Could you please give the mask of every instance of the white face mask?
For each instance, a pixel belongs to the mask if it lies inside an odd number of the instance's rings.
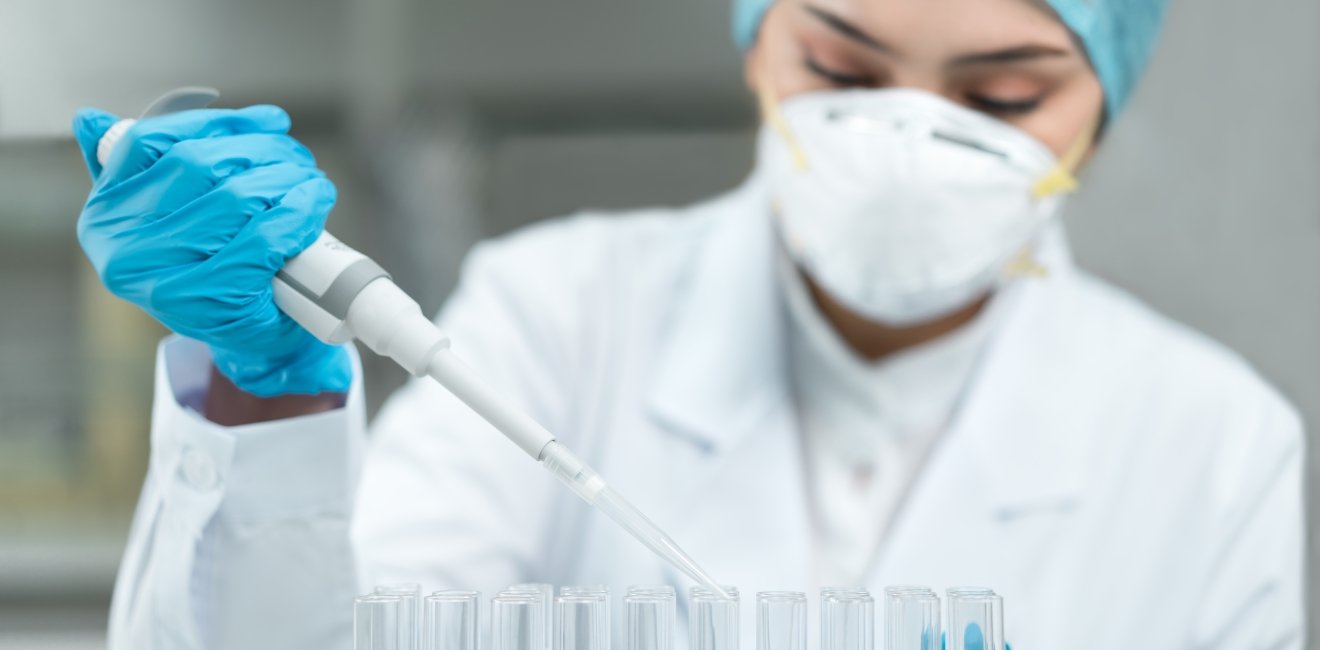
[[[926,92],[908,89],[826,91],[791,98],[780,106],[762,100],[767,120],[759,135],[758,172],[767,183],[785,246],[796,264],[836,300],[869,319],[896,326],[924,323],[963,308],[993,289],[1013,259],[1022,254],[1062,205],[1062,192],[1076,187],[1069,173],[1089,145],[1089,137],[1082,137],[1061,164],[1043,144],[1015,127]]]

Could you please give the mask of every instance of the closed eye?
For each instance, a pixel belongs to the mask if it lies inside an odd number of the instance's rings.
[[[834,84],[842,86],[858,86],[871,85],[872,81],[868,75],[857,75],[827,68],[808,56],[804,61],[804,66],[814,74]]]
[[[974,107],[985,112],[997,115],[1022,115],[1030,113],[1037,109],[1041,103],[1041,98],[1032,98],[1020,100],[1002,100],[980,95],[969,95],[968,100]]]

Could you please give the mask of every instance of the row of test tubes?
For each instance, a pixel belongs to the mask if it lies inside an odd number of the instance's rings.
[[[556,597],[552,584],[514,584],[490,599],[489,634],[483,639],[480,631],[480,595],[477,591],[444,590],[422,598],[418,584],[385,585],[354,601],[355,650],[611,650],[611,594],[606,586],[564,586]],[[947,633],[941,625],[941,601],[932,589],[914,586],[893,586],[884,590],[884,650],[1003,650],[1003,599],[988,588],[958,587],[947,590]],[[677,594],[672,586],[629,586],[622,598],[622,650],[675,650],[677,628]],[[875,600],[868,590],[857,588],[821,589],[819,650],[876,650]],[[740,595],[736,587],[725,587],[731,599],[722,598],[706,589],[696,586],[689,591],[688,650],[740,650]],[[756,593],[756,650],[808,650],[807,594],[793,591],[768,591]]]

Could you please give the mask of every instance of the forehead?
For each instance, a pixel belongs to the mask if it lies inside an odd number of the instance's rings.
[[[800,19],[810,19],[806,7],[819,8],[842,18],[890,46],[899,54],[918,56],[954,56],[970,52],[1002,50],[1033,44],[1075,51],[1076,45],[1069,31],[1043,0],[784,0],[792,14],[801,14]]]

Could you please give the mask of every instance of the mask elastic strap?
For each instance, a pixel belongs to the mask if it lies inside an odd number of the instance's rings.
[[[806,172],[808,168],[807,159],[803,148],[781,113],[778,102],[773,91],[767,74],[759,73],[758,78],[758,86],[757,93],[763,120],[782,138],[790,151],[795,169],[800,172]]]
[[[1033,198],[1040,200],[1057,194],[1075,192],[1079,184],[1074,175],[1088,151],[1094,139],[1094,135],[1099,125],[1098,119],[1088,122],[1081,132],[1074,140],[1056,166],[1039,179],[1032,188]]]
[[[1033,197],[1038,200],[1058,194],[1076,191],[1078,184],[1074,174],[1089,150],[1099,125],[1098,118],[1089,122],[1065,152],[1057,165],[1038,180],[1032,188]],[[1036,259],[1031,246],[1026,246],[1004,267],[1003,272],[1006,277],[1028,277],[1043,278],[1048,277],[1050,270]]]

